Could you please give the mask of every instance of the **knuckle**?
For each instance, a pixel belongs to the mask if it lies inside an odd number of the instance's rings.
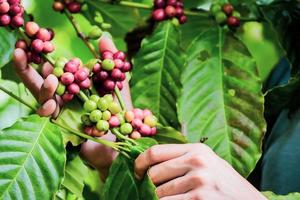
[[[148,159],[150,163],[155,163],[156,159],[157,161],[157,156],[158,156],[156,152],[157,152],[157,150],[158,146],[156,145],[154,146],[153,146],[148,149],[146,154]]]
[[[193,167],[198,167],[202,166],[204,162],[203,163],[203,158],[197,154],[191,154],[188,158],[187,163]]]

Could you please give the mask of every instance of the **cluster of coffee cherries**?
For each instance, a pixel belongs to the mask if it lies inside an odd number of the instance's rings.
[[[54,36],[54,32],[50,29],[42,28],[39,27],[37,23],[30,21],[32,22],[27,22],[25,26],[25,33],[31,40],[29,45],[25,40],[18,40],[15,45],[16,48],[20,48],[24,50],[27,54],[27,58],[29,63],[32,62],[36,64],[39,64],[43,62],[42,55],[43,54],[47,54],[53,52],[55,48],[51,41],[52,40]]]
[[[60,96],[61,96],[64,102],[70,102],[74,97],[76,95],[81,91],[79,90],[89,89],[91,86],[91,82],[89,78],[90,72],[88,68],[84,67],[80,59],[78,58],[74,58],[70,60],[65,59],[67,58],[62,57],[58,58],[55,64],[55,68],[53,69],[53,73],[59,80],[59,84],[57,88],[56,93]]]
[[[187,20],[187,18],[184,13],[184,6],[182,0],[154,0],[154,9],[152,13],[152,18],[156,21],[162,21],[167,19],[171,19],[175,17],[177,18],[180,24],[184,24]]]
[[[102,57],[103,61],[100,63],[96,63],[93,68],[93,81],[96,88],[100,95],[101,94],[105,94],[112,93],[117,85],[120,91],[123,87],[123,82],[126,78],[126,77],[125,73],[130,71],[132,67],[130,63],[126,61],[126,57],[125,53],[121,51],[117,51],[116,53],[113,53],[109,51],[105,51],[102,53]]]
[[[216,22],[222,25],[223,25],[227,24],[229,28],[238,28],[240,25],[240,18],[241,16],[239,12],[234,10],[234,9],[233,5],[227,3],[223,5],[217,4],[213,4],[210,9],[212,14],[215,18]]]
[[[124,118],[121,113],[121,109],[120,105],[116,102],[115,103],[112,94],[107,94],[100,98],[98,95],[91,95],[88,100],[84,102],[84,109],[86,113],[81,116],[81,119],[84,126],[84,132],[89,135],[95,137],[100,137],[106,134],[109,129],[118,127],[124,122]]]
[[[74,13],[78,13],[80,12],[82,8],[82,3],[84,3],[80,0],[55,0],[52,6],[55,11],[60,12],[61,12],[66,8],[69,12]]]
[[[125,125],[132,128],[130,133],[129,133],[131,138],[133,139],[137,139],[141,137],[153,136],[156,135],[157,131],[157,119],[150,110],[146,109],[144,110],[137,108],[134,109],[130,111],[126,111],[124,116],[125,120],[129,125]],[[122,131],[122,125],[121,127],[121,133]]]
[[[24,9],[22,5],[21,4],[20,0],[0,0],[0,26],[9,26],[12,28],[16,28],[20,27],[24,25],[24,18],[23,20]]]

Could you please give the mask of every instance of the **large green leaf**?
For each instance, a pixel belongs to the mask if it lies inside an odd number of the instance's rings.
[[[263,104],[264,100],[261,90],[262,86],[259,78],[256,64],[243,44],[229,31],[224,30],[220,27],[214,27],[207,31],[200,33],[191,44],[187,52],[189,57],[185,71],[182,78],[184,86],[184,90],[180,104],[181,118],[184,129],[190,142],[199,142],[202,137],[208,137],[207,144],[215,150],[220,156],[226,160],[238,170],[242,175],[246,176],[252,171],[261,155],[261,140],[266,127],[263,115]]]
[[[0,89],[0,117],[1,121],[0,126],[0,130],[4,128],[8,127],[15,123],[19,118],[27,116],[33,111],[13,98],[8,95],[2,91]],[[13,93],[25,101],[33,105],[37,104],[36,103],[35,99],[25,87],[23,84],[17,84],[11,81],[0,80],[0,85]]]
[[[263,191],[263,195],[269,199],[270,200],[296,200],[300,199],[300,193],[291,193],[287,195],[277,195],[272,192],[268,191],[264,192]]]
[[[16,37],[14,33],[12,32],[10,32],[6,29],[2,27],[0,27],[0,39],[1,43],[0,48],[0,68],[4,66],[4,65],[8,63],[11,58],[11,56],[13,52],[16,40]]]
[[[11,127],[4,130],[2,134],[0,134],[0,199],[11,200],[22,199],[27,200],[44,199],[46,200],[51,199],[59,188],[64,174],[63,171],[66,157],[60,129],[51,123],[48,118],[42,118],[36,115],[32,115],[25,119],[17,122]]]
[[[180,80],[180,76],[184,66],[184,55],[182,50],[179,45],[180,37],[180,32],[174,24],[168,21],[159,24],[159,25],[151,36],[146,38],[143,40],[141,49],[134,59],[134,63],[135,67],[133,71],[132,86],[132,92],[133,102],[136,107],[145,108],[150,108],[159,119],[162,124],[171,126],[178,128],[179,124],[177,117],[177,107],[176,102],[181,93],[182,86]]]

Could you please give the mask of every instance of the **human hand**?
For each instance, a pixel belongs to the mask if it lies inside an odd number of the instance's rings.
[[[137,177],[142,178],[148,169],[148,174],[153,182],[157,187],[156,193],[161,200],[190,200],[194,199],[217,200],[224,200],[228,199],[235,200],[263,200],[267,199],[261,194],[245,179],[239,174],[224,160],[218,156],[207,146],[203,144],[180,144],[178,145],[172,144],[170,145],[157,145],[152,147],[140,155],[135,162],[135,172]]]

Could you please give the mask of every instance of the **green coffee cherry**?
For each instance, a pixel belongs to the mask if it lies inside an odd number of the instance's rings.
[[[121,108],[119,104],[115,102],[111,102],[108,107],[108,109],[111,113],[112,114],[116,114],[120,112],[121,112]]]
[[[91,126],[92,124],[92,122],[90,120],[89,114],[85,114],[81,116],[81,120],[84,125],[87,126]]]
[[[220,24],[224,24],[226,22],[227,18],[226,14],[224,12],[220,11],[216,13],[215,18],[217,23]]]
[[[89,117],[91,121],[95,123],[102,119],[102,112],[99,110],[95,110],[91,112]]]
[[[238,18],[242,17],[241,16],[240,12],[236,11],[233,11],[232,16]]]
[[[53,70],[53,74],[57,77],[60,78],[64,72],[63,68],[57,67],[56,66]]]
[[[100,12],[97,11],[95,14],[94,20],[100,24],[102,24],[104,21],[102,16]]]
[[[56,60],[55,65],[54,67],[57,68],[64,68],[65,65],[68,61],[68,59],[64,57],[60,57]]]
[[[97,106],[96,102],[95,102],[91,100],[87,101],[84,103],[84,110],[87,112],[91,112],[97,109]]]
[[[155,127],[157,124],[157,118],[153,116],[149,115],[150,116],[146,116],[144,120],[144,124],[145,124],[151,127]]]
[[[105,110],[102,114],[102,119],[106,121],[108,121],[111,117],[111,113],[110,112],[106,110],[106,112]]]
[[[101,98],[97,101],[97,105],[98,109],[100,109],[102,111],[106,111],[108,108],[109,104],[105,98]]]
[[[129,123],[123,123],[125,124],[121,125],[120,130],[123,135],[127,135],[132,133],[133,129],[132,125]]]
[[[221,11],[222,8],[220,4],[214,4],[210,7],[210,11],[212,15],[214,15],[218,12]]]
[[[112,71],[114,69],[115,65],[113,60],[109,59],[105,59],[104,61],[103,59],[102,65],[102,69],[108,71]]]
[[[57,93],[60,97],[61,96],[65,93],[66,87],[66,86],[60,83],[59,83],[57,88],[56,91],[56,95]]]
[[[125,119],[123,114],[119,113],[115,116],[117,116],[120,122],[120,124],[124,124],[125,123]]]
[[[112,100],[114,100],[112,95],[111,94],[107,94],[102,97],[109,103],[114,101]]]
[[[91,100],[97,103],[99,101],[100,97],[97,95],[91,95],[90,97],[90,101]]]
[[[89,5],[85,4],[83,5],[82,6],[81,11],[85,12],[88,11],[88,6]]]
[[[99,39],[102,35],[102,30],[97,26],[93,26],[91,30],[88,35],[89,38],[95,40]]]
[[[106,23],[102,23],[101,26],[101,28],[106,30],[111,28],[111,24]]]
[[[108,131],[109,129],[109,123],[107,121],[101,120],[97,122],[96,127],[99,131]]]

